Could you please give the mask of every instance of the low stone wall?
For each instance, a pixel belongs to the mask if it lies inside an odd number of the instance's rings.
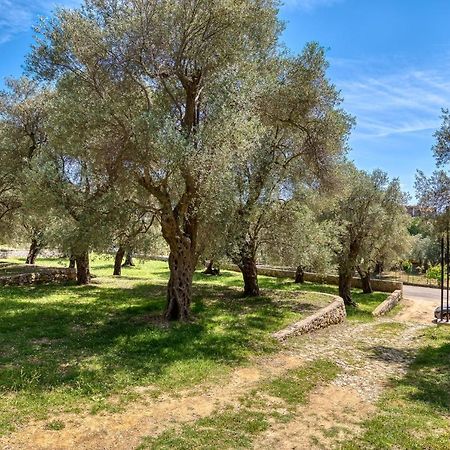
[[[41,284],[52,284],[63,283],[69,281],[76,281],[76,270],[67,268],[48,268],[50,269],[45,269],[38,272],[27,273],[0,277],[0,286],[15,286]]]
[[[373,290],[381,292],[393,292],[396,290],[403,290],[403,283],[400,281],[392,281],[375,279],[371,279],[371,285]],[[339,277],[336,275],[323,275],[311,273],[305,273],[305,281],[329,284],[338,285],[339,281]],[[357,277],[352,277],[352,287],[362,289],[362,283],[361,279]]]
[[[159,261],[168,262],[168,256],[160,255],[151,255],[153,256],[148,256],[148,259],[155,260],[155,261]],[[147,257],[143,256],[142,259],[146,259]],[[141,256],[137,255],[138,258]]]
[[[277,340],[282,341],[289,337],[296,335],[300,335],[312,332],[312,331],[325,328],[331,325],[340,323],[346,321],[346,311],[343,299],[340,297],[334,297],[334,301],[329,305],[321,309],[314,314],[302,320],[291,325],[284,329],[273,334],[272,336],[276,338]]]
[[[0,259],[19,258],[26,258],[28,255],[28,249],[0,249]],[[38,258],[52,258],[61,256],[61,252],[57,250],[48,249],[44,249],[38,253]]]
[[[266,266],[258,266],[258,274],[268,276],[280,278],[290,278],[295,279],[295,269],[291,268],[278,268]],[[390,293],[398,290],[403,290],[403,283],[399,281],[392,281],[373,279],[371,281],[372,288],[376,291]],[[311,273],[305,271],[304,276],[305,281],[322,284],[339,285],[339,277],[336,275]],[[352,287],[362,289],[362,283],[360,278],[354,277],[352,280]],[[230,264],[226,264],[221,266],[227,270],[239,271],[239,269],[236,265]]]
[[[394,308],[401,300],[402,298],[402,291],[400,290],[396,290],[383,302],[379,305],[378,306],[372,313],[373,316],[380,316],[384,315]]]

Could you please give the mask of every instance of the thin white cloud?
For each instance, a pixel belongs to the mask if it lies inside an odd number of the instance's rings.
[[[345,0],[283,0],[283,6],[287,8],[291,8],[300,9],[309,12],[314,10],[320,7],[326,7],[331,6],[335,4],[340,3]]]
[[[81,0],[36,0],[32,1],[24,0],[0,0],[0,44],[4,43],[10,40],[16,35],[30,30],[37,21],[39,16],[50,14],[52,10],[59,6],[75,6],[80,4]]]
[[[341,90],[344,98],[344,106],[352,115],[356,116],[357,124],[353,134],[353,138],[377,138],[409,133],[430,133],[439,126],[441,108],[450,106],[450,82],[445,76],[450,67],[442,67],[435,71],[418,70],[414,68],[374,74],[375,70],[358,69],[353,60],[344,78],[339,76],[336,83]],[[345,67],[345,63],[341,62],[340,72]]]

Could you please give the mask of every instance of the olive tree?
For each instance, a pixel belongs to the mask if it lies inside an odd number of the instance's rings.
[[[113,275],[121,276],[123,266],[134,266],[132,256],[135,251],[144,254],[154,250],[161,246],[160,237],[160,233],[157,229],[158,224],[154,213],[144,208],[132,201],[132,199],[128,199],[117,206],[117,211],[111,221],[113,240],[116,249]],[[124,256],[126,258],[123,264]]]
[[[84,86],[73,76],[67,76],[56,85],[48,110],[45,126],[48,141],[39,158],[35,158],[33,167],[39,181],[35,195],[38,202],[48,206],[58,226],[54,226],[53,241],[73,257],[76,263],[78,284],[90,283],[89,252],[94,249],[103,250],[109,248],[117,231],[118,218],[123,210],[123,204],[135,193],[129,191],[123,166],[127,148],[123,143],[121,131],[112,129],[102,124],[99,112],[102,107]]]
[[[4,238],[7,233],[11,231],[11,223],[13,219],[13,214],[21,207],[21,202],[17,187],[19,182],[20,177],[21,165],[15,154],[14,150],[10,143],[8,133],[5,128],[4,124],[0,123],[0,232]]]
[[[382,244],[389,230],[384,228],[391,224],[390,220],[395,220],[405,212],[404,204],[405,198],[399,188],[398,180],[390,180],[384,172],[376,170],[371,173],[360,171],[348,164],[341,183],[342,190],[340,195],[331,211],[330,218],[335,221],[340,230],[339,236],[340,246],[336,255],[339,277],[339,294],[344,300],[346,304],[356,306],[351,297],[351,290],[352,278],[359,264],[375,260],[371,255],[374,246],[384,248]],[[377,249],[376,254],[380,256]]]
[[[411,247],[408,259],[415,263],[419,264],[419,265],[424,272],[431,266],[438,264],[440,259],[440,244],[435,235],[423,235],[419,233],[411,237]]]
[[[17,228],[21,228],[22,223],[30,238],[42,233],[36,227],[37,221],[33,219],[32,212],[24,210],[24,198],[29,184],[33,182],[33,178],[30,174],[29,168],[32,160],[46,141],[46,137],[43,127],[48,96],[47,90],[41,88],[38,83],[25,77],[18,79],[9,79],[5,81],[6,89],[0,92],[0,222],[4,227],[14,220],[15,236],[17,236]],[[34,238],[32,244],[37,244]],[[33,250],[33,255],[38,249]]]
[[[188,320],[190,308],[192,278],[198,255],[198,233],[208,215],[207,207],[221,185],[231,163],[242,150],[251,119],[244,104],[246,85],[256,74],[269,55],[276,51],[277,35],[280,29],[275,4],[269,0],[182,0],[175,2],[168,0],[98,0],[85,2],[82,8],[73,10],[59,10],[54,17],[40,28],[40,37],[29,60],[29,68],[43,78],[61,83],[70,78],[79,90],[85,91],[98,115],[88,130],[98,127],[108,143],[108,132],[118,139],[114,142],[125,152],[121,168],[133,181],[141,186],[151,204],[156,203],[162,234],[170,249],[169,259],[170,277],[168,284],[166,318],[176,320]],[[95,164],[105,164],[111,151],[111,145],[96,148]],[[83,133],[83,118],[74,118],[72,130],[66,129],[69,135]]]
[[[255,88],[254,117],[259,121],[248,156],[234,171],[237,194],[235,200],[232,233],[229,238],[230,245],[229,254],[234,263],[241,269],[244,281],[244,295],[259,296],[256,263],[259,235],[270,222],[270,212],[280,201],[289,200],[293,185],[304,184],[317,188],[331,179],[333,171],[346,149],[346,141],[352,120],[340,108],[341,99],[339,93],[326,77],[327,64],[323,49],[314,43],[307,45],[299,56],[275,59],[262,70],[263,74]]]
[[[410,218],[407,214],[404,206],[406,202],[404,194],[401,191],[398,181],[394,180],[386,189],[381,204],[381,209],[369,235],[364,240],[361,247],[361,251],[356,269],[361,278],[363,291],[365,293],[372,293],[371,280],[371,276],[375,272],[376,268],[391,267],[397,264],[407,256],[410,251],[412,244],[412,240],[408,230],[408,226],[410,222]]]
[[[322,202],[317,194],[308,190],[302,197],[286,202],[280,202],[278,206],[274,208],[270,217],[270,224],[262,234],[261,243],[261,256],[271,264],[295,267],[296,271],[295,282],[304,283],[304,271],[311,271],[323,273],[334,269],[334,253],[339,245],[337,239],[338,231],[334,222],[322,218]]]
[[[424,236],[423,240],[417,240],[414,248],[416,258],[426,260],[430,259],[439,260],[440,246],[438,242],[443,233],[449,228],[450,218],[450,177],[448,171],[448,164],[450,161],[450,113],[448,109],[442,109],[442,122],[441,126],[434,134],[436,141],[432,148],[438,169],[434,171],[429,178],[421,170],[417,171],[415,184],[416,194],[424,216],[423,219],[428,221],[428,230],[425,228],[421,234]],[[425,253],[429,253],[429,257],[425,257]],[[427,251],[424,247],[428,247]]]

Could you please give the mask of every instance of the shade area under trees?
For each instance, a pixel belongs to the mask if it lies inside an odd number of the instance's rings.
[[[185,321],[190,317],[193,273],[203,259],[218,261],[227,258],[242,270],[244,295],[259,296],[257,261],[298,267],[298,282],[304,270],[338,271],[340,279],[339,292],[347,304],[353,304],[350,292],[351,279],[357,269],[370,291],[370,276],[379,266],[393,264],[410,244],[404,196],[397,180],[389,180],[384,172],[363,173],[346,160],[347,140],[354,120],[342,109],[340,93],[327,77],[326,52],[316,43],[307,44],[298,55],[287,52],[280,42],[281,23],[277,17],[277,2],[245,0],[116,1],[87,1],[78,9],[60,9],[37,29],[37,39],[26,62],[27,77],[9,81],[0,98],[0,220],[1,240],[28,240],[32,263],[42,247],[57,248],[76,262],[78,284],[90,283],[89,252],[116,251],[115,274],[119,275],[124,255],[168,252],[170,273],[165,319]]]

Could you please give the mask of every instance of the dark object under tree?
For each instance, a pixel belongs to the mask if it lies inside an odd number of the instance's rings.
[[[295,283],[303,284],[305,280],[304,279],[304,270],[302,266],[300,265],[298,265],[296,270],[295,277]]]
[[[220,270],[218,267],[214,267],[214,260],[212,259],[210,260],[209,260],[204,271],[203,270],[203,274],[215,276],[219,276],[220,274]]]

